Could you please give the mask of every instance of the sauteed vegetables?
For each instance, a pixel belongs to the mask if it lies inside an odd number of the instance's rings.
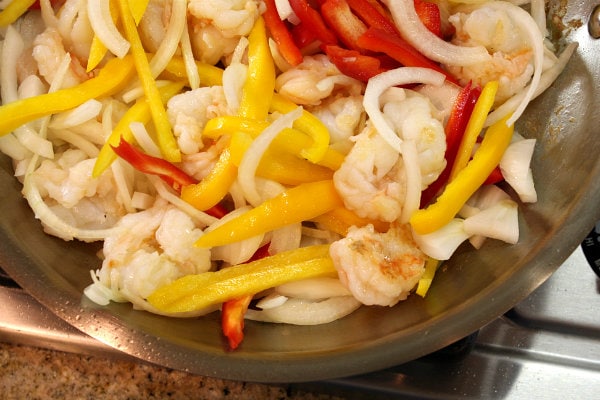
[[[23,195],[47,233],[66,240],[103,241],[103,249],[84,296],[97,303],[130,302],[136,309],[176,317],[196,317],[220,311],[223,331],[232,350],[242,344],[244,319],[277,323],[324,324],[344,317],[361,306],[392,306],[414,293],[425,297],[439,265],[467,240],[478,249],[486,237],[516,244],[519,230],[518,207],[537,198],[530,163],[536,141],[514,127],[528,104],[554,82],[577,47],[575,42],[560,49],[548,39],[543,0],[519,4],[497,0],[169,0],[1,1],[2,57],[0,64],[0,150],[13,160],[15,175],[23,184]]]

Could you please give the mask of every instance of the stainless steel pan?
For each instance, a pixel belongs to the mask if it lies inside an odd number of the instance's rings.
[[[98,267],[97,246],[65,241],[46,236],[20,194],[20,184],[13,178],[10,163],[2,158],[0,173],[0,265],[39,301],[69,323],[95,338],[130,354],[150,362],[203,375],[240,380],[274,382],[305,381],[343,376],[371,371],[407,361],[436,350],[474,331],[503,313],[524,298],[547,278],[577,246],[600,216],[600,114],[597,110],[600,99],[600,42],[590,37],[586,23],[595,3],[583,1],[551,2],[553,11],[564,23],[567,41],[578,41],[580,46],[567,69],[553,86],[531,105],[517,127],[523,135],[540,139],[534,156],[533,167],[539,198],[537,204],[521,206],[521,241],[513,247],[489,240],[481,251],[473,251],[466,245],[439,272],[426,299],[415,296],[393,308],[364,307],[347,318],[323,326],[303,327],[246,322],[246,340],[236,352],[227,352],[221,337],[217,313],[200,319],[171,319],[133,310],[129,304],[112,304],[107,307],[99,307],[82,297],[82,291],[90,282],[89,270]]]

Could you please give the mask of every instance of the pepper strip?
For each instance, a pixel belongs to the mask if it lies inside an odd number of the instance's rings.
[[[258,206],[203,235],[196,242],[196,246],[208,248],[237,242],[290,224],[312,219],[333,209],[343,206],[343,202],[338,195],[331,180],[326,180],[302,184],[289,189],[275,197],[264,202]]]
[[[483,183],[498,164],[511,140],[514,129],[514,125],[507,126],[508,115],[488,128],[480,146],[467,166],[459,172],[455,179],[449,183],[436,201],[425,209],[421,209],[414,212],[410,219],[410,223],[415,232],[422,235],[436,231],[451,221],[466,202]]]
[[[329,245],[318,245],[299,248],[263,258],[255,261],[225,268],[215,272],[207,272],[195,275],[187,275],[159,288],[148,297],[148,301],[155,307],[163,312],[174,313],[186,312],[198,310],[232,299],[255,294],[272,287],[296,280],[325,276],[336,276],[337,274],[332,261],[328,254],[329,250]]]
[[[301,117],[294,121],[293,127],[308,135],[313,141],[312,146],[301,149],[301,156],[314,163],[319,163],[324,157],[328,149],[330,137],[328,128],[315,116],[304,109]],[[271,103],[271,111],[278,112],[284,114],[291,112],[298,107],[295,103],[274,92]]]
[[[196,65],[200,77],[201,85],[206,86],[221,86],[222,84],[223,69],[220,68],[207,63],[196,61]],[[182,57],[173,57],[169,62],[160,76],[165,76],[169,79],[173,80],[186,79],[188,78],[184,61]]]
[[[292,66],[296,66],[302,62],[303,58],[301,53],[285,23],[281,20],[276,7],[275,0],[265,0],[266,9],[263,15],[265,20],[265,23],[283,58]]]
[[[268,126],[268,122],[254,120],[233,116],[225,116],[223,117],[216,117],[208,121],[205,126],[203,132],[203,136],[213,139],[216,139],[226,134],[231,135],[237,132],[244,132],[255,138]],[[274,140],[272,145],[286,152],[302,158],[302,150],[313,145],[313,140],[303,132],[293,129],[283,129]],[[328,147],[321,161],[315,163],[333,170],[338,170],[344,159],[344,155]]]
[[[429,257],[426,262],[425,267],[425,271],[420,279],[419,279],[415,293],[421,297],[425,297],[430,287],[436,272],[440,265],[441,261]]]
[[[215,206],[222,200],[237,177],[237,167],[232,163],[230,149],[226,148],[221,154],[215,165],[207,176],[197,184],[184,187],[181,192],[182,199],[196,208],[203,211]]]
[[[102,147],[94,165],[92,176],[97,177],[101,175],[108,166],[115,160],[117,156],[110,146],[118,146],[121,139],[122,138],[129,142],[134,140],[130,127],[131,122],[140,122],[144,124],[148,123],[151,118],[150,108],[146,98],[139,98],[135,104],[128,109],[119,121]],[[161,97],[161,101],[165,103],[182,89],[184,85],[182,82],[172,82],[159,89]]]
[[[0,26],[5,27],[9,25],[14,22],[28,10],[36,1],[34,0],[12,0],[0,13]]]
[[[268,114],[271,102],[271,97],[275,88],[275,68],[268,43],[264,21],[261,16],[256,22],[248,38],[248,69],[247,76],[242,89],[242,94],[238,111],[238,115],[242,117],[261,120],[266,118]]]
[[[0,136],[7,134],[22,125],[39,118],[71,109],[76,107],[91,99],[109,96],[121,90],[133,74],[134,70],[131,57],[126,57],[122,59],[112,59],[102,68],[97,76],[72,87],[20,100],[6,104],[0,107]]]
[[[480,133],[484,126],[487,116],[494,104],[495,97],[499,85],[497,81],[491,81],[486,83],[474,107],[461,140],[450,175],[450,180],[453,180],[457,175],[467,164],[472,154],[475,144]]]
[[[137,31],[136,24],[127,0],[117,0],[119,5],[121,19],[127,40],[130,42],[131,50],[138,75],[148,101],[153,122],[156,128],[158,144],[162,154],[166,160],[173,162],[177,162],[181,160],[181,155],[170,124],[158,89],[153,78],[146,54]]]

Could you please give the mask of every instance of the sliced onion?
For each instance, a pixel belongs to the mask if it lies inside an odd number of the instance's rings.
[[[316,300],[324,299],[332,297],[345,296],[350,296],[351,292],[339,281],[341,280],[334,278],[322,277],[320,278],[313,278],[290,282],[286,283],[275,288],[275,292],[283,296],[303,299]]]
[[[55,129],[64,129],[79,125],[98,116],[102,110],[103,106],[101,102],[95,99],[90,99],[72,110],[61,113],[54,116],[51,121],[49,127]]]
[[[161,158],[161,153],[159,148],[150,136],[144,124],[138,121],[131,122],[129,127],[136,141],[140,146],[145,153],[152,156]]]
[[[568,45],[567,46],[560,55],[556,63],[550,68],[544,71],[541,76],[540,81],[529,101],[534,99],[550,87],[564,69],[577,48],[579,44],[575,42]],[[516,109],[520,103],[522,103],[527,93],[529,93],[529,87],[524,90],[516,94],[494,110],[494,111],[489,114],[485,124],[486,127],[492,125],[500,120],[510,112]]]
[[[530,166],[531,161],[536,142],[536,139],[522,139],[511,143],[503,155],[499,165],[503,176],[508,184],[515,190],[522,201],[526,203],[533,203],[537,201],[537,195],[534,184],[532,173]]]
[[[105,46],[108,50],[118,57],[123,58],[128,52],[131,44],[123,37],[115,25],[111,15],[109,0],[95,0],[87,2],[87,9],[91,26],[95,34]]]
[[[413,0],[383,0],[391,13],[397,28],[400,32],[402,37],[429,59],[448,65],[464,66],[473,64],[483,62],[489,59],[489,54],[483,46],[474,47],[458,46],[445,41],[440,38],[427,29],[418,16],[415,10]]]
[[[439,260],[445,260],[449,259],[461,243],[465,241],[469,236],[465,231],[463,225],[463,220],[455,217],[453,220],[438,230],[428,234],[422,235],[413,232],[413,236],[417,244],[421,250],[430,257]]]
[[[123,160],[118,158],[115,163],[113,162],[110,167],[112,172],[118,198],[120,199],[125,209],[129,213],[135,212],[135,208],[132,203],[132,197],[131,193],[133,189],[133,180],[132,167]]]
[[[353,296],[344,296],[340,297],[335,297],[321,301],[314,301],[298,299],[288,299],[282,306],[260,311],[249,309],[246,314],[246,318],[253,320],[268,322],[283,323],[298,325],[317,325],[331,322],[341,318],[351,313],[360,307],[361,304]]]
[[[502,200],[494,205],[464,220],[463,225],[464,231],[470,235],[480,235],[500,240],[512,244],[517,244],[519,236],[518,213],[518,206],[513,200]]]
[[[523,32],[528,38],[533,51],[533,60],[534,72],[530,83],[526,89],[523,97],[511,116],[505,123],[510,126],[520,117],[529,103],[534,97],[534,95],[540,83],[544,59],[544,46],[543,42],[544,38],[536,22],[529,13],[520,7],[508,2],[502,1],[494,1],[486,4],[486,7],[490,7],[497,10],[501,10],[505,12],[522,28]]]
[[[149,63],[153,78],[156,78],[165,68],[175,53],[178,47],[184,30],[186,26],[187,10],[187,0],[173,0],[171,3],[171,14],[165,35],[160,45]]]
[[[187,21],[187,17],[184,20],[185,25],[181,37],[181,50],[187,77],[188,77],[188,82],[192,90],[200,87],[200,78],[199,73],[192,50],[191,41],[189,34],[188,26]]]
[[[387,89],[396,86],[417,83],[424,83],[439,86],[443,84],[445,80],[445,76],[441,73],[427,68],[411,67],[402,67],[387,71],[375,76],[368,81],[363,99],[363,106],[375,128],[384,140],[397,151],[401,153],[401,140],[387,122],[384,117],[380,107],[380,97]]]
[[[255,173],[259,163],[263,155],[271,143],[275,138],[283,129],[292,127],[293,122],[301,116],[303,111],[301,107],[297,108],[281,116],[274,121],[255,138],[245,153],[240,163],[238,171],[238,181],[248,202],[254,206],[260,204],[263,200],[258,191],[256,186]]]

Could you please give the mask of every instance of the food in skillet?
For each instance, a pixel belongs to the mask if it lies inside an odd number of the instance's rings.
[[[514,125],[530,101],[547,89],[563,69],[577,45],[571,43],[559,52],[547,37],[544,1],[536,0],[522,6],[503,1],[345,0],[247,0],[55,1],[5,1],[0,21],[3,27],[1,72],[0,149],[14,160],[15,175],[23,184],[23,194],[47,233],[66,240],[103,241],[102,266],[93,272],[85,295],[98,304],[130,301],[135,308],[170,316],[195,317],[221,309],[223,331],[233,349],[242,341],[243,319],[295,324],[324,324],[343,317],[363,305],[393,306],[414,292],[424,297],[439,264],[467,240],[478,249],[487,237],[515,244],[518,240],[518,204],[537,201],[530,161],[536,142],[514,132]]]

